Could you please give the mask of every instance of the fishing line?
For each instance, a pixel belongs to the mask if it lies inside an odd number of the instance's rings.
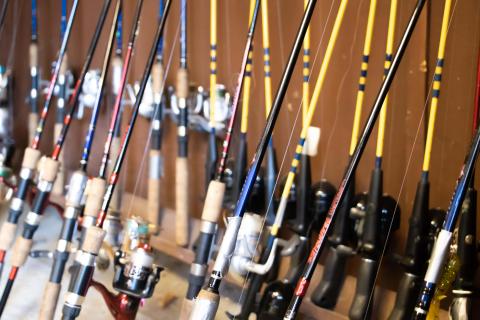
[[[407,164],[405,173],[403,177],[399,192],[397,195],[397,200],[402,195],[408,173],[410,168],[411,162],[420,131],[422,127],[424,117],[428,108],[433,88],[433,84],[435,80],[435,73],[431,79],[429,87],[429,91],[424,105],[422,115],[418,122],[415,138],[410,152],[409,157]],[[379,266],[375,274],[374,281],[374,287],[375,287],[381,267],[387,246],[387,241],[383,245],[382,251],[379,260]],[[386,239],[389,239],[399,204],[400,203],[396,202],[392,216],[389,226]],[[454,15],[458,0],[455,1],[447,30],[448,35]],[[369,297],[368,306],[370,306],[372,300],[373,294],[372,296],[373,290]],[[367,316],[366,314],[364,320]]]
[[[330,19],[333,9],[335,1],[332,1],[330,8],[323,31],[316,51],[312,65],[312,70],[314,66],[315,66],[324,37],[328,23]],[[284,153],[282,159],[280,167],[278,172],[281,172],[284,166],[285,160],[288,154],[289,147],[294,133],[293,129],[290,134],[288,142]],[[299,115],[303,113],[302,112],[303,98],[297,110],[293,126],[294,129],[297,124],[299,118],[304,119]],[[237,302],[238,304],[242,300],[246,287],[249,277],[250,271],[248,271],[243,284],[240,296]],[[268,212],[268,208],[272,205],[274,198],[274,193],[270,197],[266,213]],[[267,216],[265,215],[262,219],[262,223],[261,227],[262,233],[265,226]],[[257,239],[254,252],[257,252],[261,240],[260,236],[259,239]],[[280,179],[280,175],[278,175],[275,182],[274,186],[274,190],[276,190],[278,183]],[[309,79],[309,83],[311,78],[312,74],[310,72]],[[256,257],[252,257],[249,261],[251,262]]]
[[[151,120],[148,131],[147,138],[143,153],[142,159],[140,163],[140,167],[137,175],[132,193],[133,197],[131,197],[129,206],[127,212],[127,216],[130,217],[132,213],[133,209],[133,205],[135,201],[135,197],[139,188],[140,183],[143,179],[142,174],[145,168],[145,164],[147,159],[148,152],[150,148],[151,135],[152,135],[153,122]],[[162,86],[162,92],[164,91],[166,80],[170,69],[174,54],[174,50],[178,42],[180,29],[180,20],[177,25],[174,41],[170,49],[168,61],[166,65]],[[157,112],[159,112],[159,108],[155,108],[154,114],[152,115],[152,119],[156,119]],[[184,8],[182,6],[182,11]]]
[[[341,106],[340,101],[341,97],[344,96],[344,87],[350,71],[352,70],[353,64],[354,48],[358,37],[358,33],[361,13],[365,1],[361,0],[357,12],[355,26],[355,31],[354,36],[351,42],[352,44],[350,47],[350,58],[349,63],[339,83],[336,97],[334,110],[335,114],[334,119],[333,126],[329,133],[325,150],[329,150],[335,132],[337,128],[338,119],[340,106]],[[326,156],[322,167],[321,176],[322,178],[325,177],[325,174],[329,158],[330,157]],[[325,120],[326,117],[324,115],[327,108],[322,108],[320,114],[320,121]],[[329,104],[321,102],[320,104],[327,105]],[[322,100],[326,98],[323,95]]]

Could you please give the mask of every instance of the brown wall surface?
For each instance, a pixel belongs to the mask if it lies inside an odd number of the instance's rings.
[[[384,190],[399,200],[401,208],[401,227],[392,238],[392,244],[397,252],[402,252],[408,227],[408,221],[421,168],[426,121],[428,117],[427,97],[431,86],[444,1],[430,1],[417,27],[393,85],[390,95],[384,165]],[[480,2],[476,0],[455,1],[453,17],[449,32],[441,96],[433,149],[431,175],[431,206],[447,208],[470,139],[476,69],[480,38]],[[313,123],[322,130],[319,155],[312,161],[314,182],[324,177],[338,186],[347,161],[362,49],[369,4],[368,0],[350,1]],[[221,0],[219,6],[218,81],[225,84],[233,92],[245,43],[247,27],[248,1]],[[28,110],[25,100],[29,89],[28,65],[29,19],[29,1],[15,1],[22,10],[16,41],[10,41],[13,25],[10,13],[2,40],[15,44],[13,70],[16,83],[15,93],[15,135],[19,147],[27,146],[27,126],[25,121]],[[269,0],[273,86],[275,92],[303,11],[303,1]],[[209,0],[188,1],[188,51],[190,80],[207,88],[209,71]],[[301,62],[300,58],[274,134],[277,154],[283,173],[287,171],[299,132],[301,122],[295,121],[301,98]],[[365,120],[382,79],[387,25],[390,1],[381,0],[378,4],[374,37],[363,116]],[[255,40],[253,82],[249,124],[249,153],[251,157],[265,122],[263,94],[263,71],[260,18]],[[79,71],[103,1],[81,1],[69,48],[69,61],[73,70]],[[148,121],[142,118],[137,125],[124,170],[127,191],[146,196],[146,180],[145,143],[148,132]],[[39,7],[40,56],[43,76],[47,78],[49,68],[59,45],[59,1],[40,1]],[[190,132],[190,195],[192,216],[199,217],[203,201],[206,134]],[[319,1],[312,22],[312,48],[313,80],[317,76],[339,2],[335,1]],[[141,21],[141,29],[129,78],[131,82],[139,79],[151,45],[159,1],[145,0]],[[166,174],[163,183],[164,206],[174,208],[174,161],[177,148],[174,123],[167,119],[163,152],[166,159]],[[175,37],[178,27],[179,1],[174,1],[166,30],[165,49],[166,61],[172,58],[167,83],[173,85],[178,64],[178,42]],[[70,170],[76,170],[88,122],[88,115],[84,120],[74,123],[65,148],[66,167]],[[374,161],[376,134],[375,130],[357,171],[357,191],[367,190]],[[102,116],[94,146],[95,153],[89,171],[92,175],[96,173],[112,101],[107,99],[108,103]],[[416,0],[399,1],[396,37],[397,45]],[[135,1],[125,1],[124,42],[128,39]],[[51,152],[51,116],[46,138],[42,145],[42,151]],[[99,69],[105,46],[105,40],[97,51],[93,66]],[[1,57],[5,58],[8,46],[2,46]],[[124,126],[128,117],[128,111],[124,117]],[[292,143],[288,143],[292,129]],[[380,275],[389,277],[384,271]]]

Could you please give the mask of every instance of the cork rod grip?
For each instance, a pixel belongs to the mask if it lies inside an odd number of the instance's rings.
[[[23,266],[27,259],[33,243],[32,239],[27,239],[22,237],[18,237],[16,241],[13,249],[13,253],[11,263],[13,267],[19,267]]]
[[[29,47],[29,59],[30,67],[37,67],[38,65],[38,47],[36,43],[32,43]]]
[[[163,66],[162,64],[158,62],[153,66],[152,73],[153,86],[153,90],[155,94],[161,94],[163,89],[164,71]]]
[[[58,170],[57,177],[54,184],[52,191],[53,194],[58,195],[62,195],[63,193],[65,181],[63,166],[60,165]],[[55,144],[57,140],[60,135],[63,125],[62,123],[55,123],[54,130],[54,142]],[[61,151],[58,158],[61,163],[63,163],[64,153],[62,152]]]
[[[91,180],[88,184],[86,191],[86,195],[87,195],[85,204],[84,215],[96,218],[100,212],[103,198],[106,188],[106,180],[96,177]]]
[[[179,320],[189,320],[194,304],[194,300],[186,299],[186,297],[183,301],[180,313]]]
[[[56,308],[61,288],[61,285],[53,282],[48,282],[45,288],[42,300],[39,316],[39,320],[53,320],[54,318]]]
[[[176,92],[177,98],[182,99],[186,99],[188,96],[189,89],[188,82],[188,74],[186,69],[179,68],[177,72],[176,85]]]
[[[176,229],[176,239],[177,245],[184,247],[188,245],[189,222],[188,213],[188,162],[187,158],[177,158],[176,161]]]
[[[213,223],[217,223],[222,211],[222,205],[225,191],[226,187],[224,183],[219,181],[212,180],[209,184],[206,197],[205,202],[202,213],[202,220],[209,221]]]
[[[38,123],[38,114],[36,113],[29,113],[28,127],[29,137],[29,141],[33,141]]]
[[[120,216],[121,202],[121,195],[123,191],[123,184],[121,178],[120,178],[114,191],[112,197],[110,204],[109,210],[109,214],[116,216]],[[119,153],[120,149],[121,143],[120,137],[114,137],[112,142],[111,149],[111,159],[115,159]],[[109,168],[109,172],[113,171],[114,161],[110,161]]]
[[[86,234],[85,239],[82,245],[82,251],[90,253],[97,256],[102,246],[105,236],[106,232],[102,229],[95,226],[88,228]]]
[[[0,230],[0,250],[2,251],[6,251],[10,249],[14,241],[16,232],[18,225],[7,221],[5,221],[2,226]]]
[[[22,163],[22,168],[27,168],[31,170],[35,170],[37,169],[37,165],[39,161],[41,156],[41,152],[38,150],[28,147],[25,150],[25,151]]]
[[[41,166],[39,174],[39,178],[43,180],[51,183],[55,181],[58,175],[59,170],[60,166],[60,162],[57,160],[52,160],[54,159],[48,157],[44,157],[41,163]]]

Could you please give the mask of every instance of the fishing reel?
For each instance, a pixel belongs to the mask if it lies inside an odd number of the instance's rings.
[[[0,66],[0,138],[4,139],[9,137],[11,134],[11,128],[12,124],[9,105],[12,97],[11,92],[11,83],[12,79],[11,75],[4,66]]]
[[[264,169],[260,168],[256,178],[249,198],[246,204],[246,212],[263,212],[265,209],[265,190]],[[237,199],[233,196],[234,173],[235,160],[229,159],[227,163],[223,178],[223,182],[226,184],[226,189],[224,197],[224,202],[223,206],[228,210],[234,210],[236,203]]]
[[[100,84],[101,72],[99,69],[90,70],[86,73],[82,89],[82,91],[79,98],[79,102],[77,110],[77,118],[83,118],[85,107],[92,108],[94,107],[97,97],[98,92],[100,89]]]
[[[384,194],[381,199],[380,204],[381,208],[380,227],[378,231],[382,238],[387,236],[391,232],[398,230],[400,226],[400,221],[401,211],[399,205],[394,198],[389,195]],[[354,221],[354,229],[357,236],[357,250],[363,246],[361,235],[364,233],[365,225],[365,216],[367,209],[368,197],[368,193],[362,193],[355,196],[354,201],[354,205],[350,210],[350,216]],[[383,243],[385,239],[381,241]]]

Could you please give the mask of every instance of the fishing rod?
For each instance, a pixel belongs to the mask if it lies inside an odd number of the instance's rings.
[[[115,249],[121,246],[120,233],[122,229],[121,217],[121,207],[123,191],[123,184],[120,180],[112,198],[111,203],[104,227],[107,233],[105,241]],[[115,55],[112,62],[112,99],[115,108],[116,98],[121,86],[122,78],[123,25],[123,9],[122,7],[118,20],[116,39],[116,44]],[[108,158],[113,158],[117,156],[120,148],[121,140],[121,134],[123,105],[120,99],[120,110],[114,124],[113,135],[110,145],[105,148],[104,155],[107,154]],[[87,222],[82,230],[86,230],[87,225],[94,225],[98,211],[101,205],[102,200],[101,196],[92,195],[93,202],[97,203],[97,207],[89,211],[91,213],[88,217]],[[102,188],[95,191],[99,191],[103,196],[105,189],[105,182],[97,180],[96,185]],[[107,171],[112,172],[114,163],[112,161],[107,161]],[[89,192],[86,189],[86,194]]]
[[[260,7],[260,0],[252,0],[250,3],[249,24],[246,44],[242,60],[240,73],[239,73],[232,106],[232,112],[227,129],[225,139],[222,145],[222,151],[216,172],[215,180],[210,181],[202,213],[201,222],[201,230],[196,249],[194,262],[192,263],[189,276],[189,284],[186,295],[182,305],[180,319],[188,319],[191,313],[194,301],[204,284],[209,258],[217,228],[217,221],[221,214],[224,195],[226,187],[223,178],[226,167],[226,161],[230,148],[232,135],[243,86],[246,85],[249,61],[249,59],[251,64],[251,57],[253,41],[257,18]]]
[[[121,147],[120,134],[122,99],[124,90],[126,85],[128,72],[131,64],[131,60],[140,28],[140,16],[143,0],[138,0],[135,9],[134,18],[123,63],[120,60],[120,54],[122,46],[120,33],[117,34],[117,49],[116,56],[113,62],[114,69],[122,66],[118,84],[114,78],[114,85],[117,89],[116,97],[104,146],[103,153],[98,175],[90,181],[88,190],[85,191],[87,195],[82,223],[83,239],[85,238],[88,228],[95,225],[97,220],[98,214],[102,207],[107,186],[107,173],[111,155],[118,156]],[[107,223],[119,223],[119,213],[110,209],[112,206],[119,205],[113,201],[119,201],[120,194],[116,191],[112,196],[106,221]],[[111,241],[118,243],[117,235],[113,234]],[[113,167],[109,172],[113,172]],[[114,73],[115,77],[119,75]]]
[[[158,25],[154,39],[154,42],[150,51],[142,77],[138,93],[133,108],[133,112],[122,142],[120,152],[115,162],[114,169],[110,175],[108,185],[97,220],[96,225],[88,228],[81,250],[77,254],[76,261],[78,265],[71,278],[71,282],[69,286],[69,290],[66,294],[63,309],[63,319],[76,319],[80,313],[83,300],[86,294],[92,278],[95,268],[94,261],[102,245],[106,232],[102,229],[115,186],[118,181],[118,177],[127,152],[128,147],[139,112],[140,105],[155,61],[158,44],[162,35],[171,4],[171,0],[168,0],[165,5],[165,10],[161,20]],[[130,301],[138,301],[138,298],[128,295],[122,303],[127,309]],[[140,10],[144,0],[137,1],[137,11],[141,11]]]
[[[115,41],[115,34],[122,1],[117,0],[107,47],[103,63],[99,85],[99,90],[97,93],[84,145],[82,157],[80,161],[80,168],[72,174],[69,185],[70,187],[66,197],[66,207],[64,213],[63,225],[58,240],[50,275],[49,280],[45,288],[40,311],[39,319],[53,319],[61,287],[61,283],[66,264],[69,258],[73,235],[78,217],[82,209],[84,194],[88,179],[87,171],[86,171],[91,151],[97,123],[102,102],[103,92],[105,87],[112,54]]]
[[[5,24],[6,19],[6,15],[8,8],[8,6],[10,2],[9,0],[4,0],[0,11],[0,33],[2,32]]]
[[[63,121],[66,113],[65,108],[68,98],[69,92],[69,83],[70,77],[68,67],[68,53],[66,53],[61,65],[57,88],[57,107],[54,127],[53,142],[56,143],[61,133],[63,126]],[[63,195],[65,180],[64,175],[63,162],[64,164],[63,154],[60,154],[59,158],[60,166],[53,186],[52,193],[58,195]],[[63,38],[66,29],[67,17],[67,0],[61,0],[60,40]]]
[[[356,287],[354,297],[349,312],[350,319],[363,319],[370,316],[373,304],[370,299],[373,295],[376,275],[378,270],[383,247],[388,240],[389,232],[383,234],[382,229],[385,217],[386,225],[390,226],[391,218],[394,212],[389,212],[387,217],[384,216],[383,208],[385,202],[383,192],[383,171],[382,167],[388,105],[389,97],[387,93],[381,108],[378,130],[374,168],[371,173],[371,177],[365,212],[364,212],[362,233],[360,238],[358,251],[361,257],[361,261],[357,276]],[[386,50],[384,66],[384,76],[388,73],[392,61],[394,46],[394,40],[398,7],[398,0],[391,0],[388,26]]]
[[[310,253],[305,267],[302,276],[298,282],[292,299],[285,315],[283,319],[294,319],[297,313],[312,277],[320,256],[320,250],[324,242],[331,223],[338,210],[339,205],[345,196],[345,190],[351,182],[351,179],[360,159],[379,114],[404,53],[425,3],[425,0],[418,0],[413,11],[391,64],[390,68],[384,79],[374,103],[367,121],[350,161],[344,176],[333,201],[317,239]]]
[[[187,0],[181,0],[180,3],[180,59],[180,67],[177,72],[176,85],[176,95],[178,102],[179,113],[178,117],[177,138],[178,148],[176,162],[175,189],[176,199],[176,242],[178,246],[185,247],[189,244],[189,203],[188,198],[189,194],[188,189],[189,182],[188,159],[188,109],[187,102],[189,90],[187,63]]]
[[[208,147],[206,163],[206,180],[207,190],[209,182],[215,178],[215,169],[218,156],[217,153],[216,130],[215,126],[216,122],[215,115],[216,117],[217,91],[217,18],[217,9],[218,5],[217,0],[210,0],[210,89],[209,112],[209,124],[210,128],[208,142]]]
[[[477,252],[476,221],[477,205],[477,191],[475,187],[475,173],[473,173],[470,182],[461,211],[461,216],[458,229],[457,251],[456,253],[459,259],[460,267],[452,289],[453,298],[449,308],[449,312],[451,319],[456,320],[466,317],[469,319],[473,317],[472,310],[472,301],[475,290],[474,281],[478,265]],[[473,135],[478,128],[480,101],[480,53],[477,64],[477,70],[476,89],[474,102],[473,121],[472,131]]]
[[[426,258],[430,255],[428,243],[429,242],[428,231],[430,224],[431,217],[429,213],[429,198],[430,190],[429,175],[434,132],[440,93],[440,89],[444,63],[445,50],[446,46],[451,7],[452,0],[446,0],[444,10],[435,71],[432,97],[431,99],[426,141],[421,175],[417,187],[413,210],[409,222],[410,223],[404,257],[401,262],[405,270],[402,276],[397,293],[395,304],[389,319],[393,320],[409,318],[413,314],[417,297],[420,291],[422,283],[422,278],[425,274],[428,262]]]
[[[14,196],[10,205],[7,220],[4,222],[0,231],[0,270],[3,268],[6,252],[11,246],[15,237],[18,221],[23,211],[26,198],[37,169],[37,164],[40,158],[41,154],[39,150],[39,145],[44,129],[46,123],[46,119],[49,112],[55,87],[57,83],[60,71],[60,67],[62,63],[70,36],[73,23],[76,16],[78,5],[78,0],[75,0],[69,18],[65,34],[59,51],[57,60],[47,92],[47,94],[34,137],[30,146],[26,148],[24,154],[22,162],[22,167],[19,174],[20,180]]]
[[[312,293],[311,298],[313,303],[323,308],[331,309],[336,305],[345,277],[348,258],[353,255],[356,240],[355,233],[352,227],[353,224],[350,217],[350,210],[353,206],[355,191],[355,173],[353,173],[351,182],[345,191],[345,196],[339,206],[337,217],[333,224],[331,232],[328,238],[327,258],[322,277],[319,283]],[[366,29],[362,58],[361,57],[360,75],[358,85],[351,139],[349,150],[349,158],[353,156],[358,139],[362,111],[364,103],[368,71],[374,28],[376,18],[377,0],[371,0],[369,8]]]
[[[266,117],[268,118],[272,104],[272,90],[271,67],[270,47],[268,7],[268,0],[263,0],[261,5],[262,15],[261,14],[262,22],[262,41],[263,49],[264,71],[264,92],[265,90],[264,98]],[[275,191],[275,184],[278,173],[278,167],[276,159],[276,154],[272,138],[269,143],[267,150],[266,160],[265,185],[265,206],[266,210],[265,214],[267,218],[267,224],[271,224],[273,221],[276,209],[274,203],[270,204],[270,200],[273,196]]]
[[[40,80],[38,54],[38,23],[37,0],[31,0],[31,37],[29,51],[30,65],[31,87],[29,97],[30,106],[29,121],[29,139],[32,140],[35,134],[35,130],[37,125],[38,119],[39,92],[40,88]]]
[[[248,54],[245,71],[242,101],[242,112],[239,137],[235,163],[233,170],[233,176],[231,196],[230,202],[234,205],[238,199],[245,176],[245,172],[247,167],[247,156],[248,148],[247,137],[248,123],[249,109],[251,94],[252,73],[253,67],[253,41]],[[249,17],[248,25],[251,26],[251,20],[253,17],[253,13],[255,6],[255,0],[250,0]]]
[[[324,57],[315,86],[313,94],[304,119],[302,118],[302,128],[300,136],[285,184],[282,192],[280,202],[275,216],[275,220],[270,229],[270,233],[266,242],[266,246],[261,255],[260,262],[256,263],[250,261],[246,268],[254,274],[249,285],[254,287],[249,289],[245,299],[240,317],[240,319],[248,319],[255,301],[255,292],[260,291],[262,284],[276,257],[276,253],[278,242],[278,233],[284,219],[291,190],[295,178],[298,165],[305,145],[308,148],[318,143],[318,131],[313,135],[307,136],[309,132],[313,132],[309,128],[313,118],[319,99],[337,40],[347,6],[349,0],[343,0],[340,4]],[[304,247],[307,243],[306,236],[304,239]],[[308,5],[305,10],[309,9]],[[285,304],[284,308],[288,307]],[[232,317],[237,319],[237,316]]]
[[[230,260],[235,248],[235,244],[242,219],[245,212],[245,208],[258,172],[270,140],[276,120],[281,109],[283,100],[294,69],[295,64],[302,47],[303,40],[316,4],[316,0],[311,0],[305,11],[286,66],[265,127],[251,165],[246,176],[246,179],[234,212],[234,216],[230,219],[210,278],[207,287],[200,292],[196,300],[192,314],[193,319],[199,318],[210,319],[214,317],[219,303],[219,288],[222,278],[225,276],[229,266]]]
[[[82,70],[75,86],[74,91],[68,103],[69,109],[63,121],[63,125],[51,156],[43,158],[39,172],[39,181],[37,185],[38,190],[33,200],[31,209],[25,218],[24,226],[22,236],[17,239],[14,248],[14,254],[12,258],[12,265],[9,277],[0,301],[0,315],[2,314],[20,267],[25,263],[33,243],[33,237],[39,225],[59,169],[59,156],[65,141],[73,117],[77,108],[80,94],[87,73],[92,61],[108,12],[111,0],[105,0],[90,44]]]
[[[161,179],[163,175],[163,158],[161,153],[162,141],[163,97],[164,82],[163,53],[163,36],[158,44],[156,62],[153,67],[152,71],[152,75],[155,107],[152,118],[151,133],[151,142],[149,158],[148,202],[148,215],[150,224],[155,226],[155,231],[158,231],[158,227],[160,223],[160,214],[161,208],[160,204],[161,188]],[[164,8],[164,0],[159,0],[159,20],[163,16]]]
[[[416,305],[412,314],[412,319],[426,319],[429,308],[436,289],[437,282],[441,275],[451,243],[454,229],[460,214],[463,201],[467,192],[468,187],[474,171],[474,167],[480,150],[480,130],[477,129],[473,140],[460,173],[450,205],[441,230],[435,242],[424,279],[417,301]]]

